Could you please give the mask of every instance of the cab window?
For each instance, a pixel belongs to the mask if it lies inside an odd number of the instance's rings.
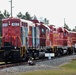
[[[8,23],[3,23],[2,25],[3,27],[7,27],[8,25]]]
[[[64,36],[67,36],[67,34],[68,33],[64,32]]]
[[[42,33],[45,33],[45,29],[42,28]]]

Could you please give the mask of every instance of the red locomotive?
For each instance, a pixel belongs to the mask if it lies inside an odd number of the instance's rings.
[[[17,18],[6,18],[8,19],[3,19],[2,22],[2,49],[1,47],[2,51],[1,49],[0,53],[1,51],[0,55],[0,59],[1,59],[0,61],[5,61],[5,62],[12,61],[12,62],[15,61],[13,62],[17,61],[28,60],[29,57],[38,58],[42,56],[41,54],[43,53],[44,54],[43,50],[43,46],[44,48],[46,44],[45,39],[46,41],[46,29],[48,29],[48,27],[43,24],[38,22],[37,20],[37,22],[25,20]]]
[[[56,29],[54,25],[48,26],[50,27],[50,33],[47,35],[45,36],[48,36],[49,40],[48,38],[48,42],[46,39],[46,46],[48,43],[48,46],[51,46],[51,52],[55,53],[55,56],[60,56],[66,54],[72,54],[73,50],[72,49],[72,45],[73,45],[72,43],[70,47],[68,41],[70,42],[72,41],[69,41],[68,37],[70,36],[70,38],[73,37],[69,35],[69,31],[66,29],[62,27],[57,28]],[[76,43],[75,41],[74,44]],[[76,35],[76,34],[75,33],[75,35]]]
[[[31,57],[34,57],[32,58],[37,59],[41,57],[45,57],[45,53],[54,53],[56,57],[57,56],[60,56],[66,54],[72,54],[74,49],[75,53],[76,51],[75,52],[76,46],[76,33],[74,32],[70,32],[66,29],[62,27],[57,28],[53,25],[48,26],[48,25],[43,24],[42,22],[38,22],[37,20],[32,20],[30,21],[17,18],[14,18],[10,17],[12,18],[3,19],[2,22],[2,45],[0,53],[0,61],[5,61],[7,63],[8,61],[15,62],[23,61],[27,60]]]

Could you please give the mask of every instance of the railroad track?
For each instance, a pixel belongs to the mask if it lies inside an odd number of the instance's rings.
[[[28,62],[21,62],[17,63],[12,63],[4,64],[6,63],[0,64],[0,69],[2,69],[10,67],[18,66],[25,65],[29,65]],[[49,59],[40,59],[38,60],[34,60],[35,64],[37,62],[45,61]]]
[[[7,64],[3,63],[5,64],[0,64],[0,69],[2,69],[10,67],[18,66],[25,65],[29,65],[28,62],[20,62],[18,63],[9,63]],[[48,60],[48,58],[43,59],[35,60],[34,61],[35,65],[37,62],[40,62]],[[58,57],[52,58],[51,62],[52,61],[56,59],[62,58],[70,56],[71,56],[73,55],[68,55],[66,56]]]
[[[0,64],[0,69],[7,68],[7,67],[11,67],[23,65],[29,64],[26,62],[21,62],[19,63],[12,63],[4,64]]]

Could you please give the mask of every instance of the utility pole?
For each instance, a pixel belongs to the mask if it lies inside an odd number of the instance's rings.
[[[65,26],[65,17],[64,19],[64,28]]]
[[[12,8],[13,8],[12,4],[12,0],[9,1],[11,5],[11,18],[12,16]]]

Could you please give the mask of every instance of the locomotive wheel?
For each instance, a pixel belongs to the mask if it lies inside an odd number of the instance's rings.
[[[59,51],[58,52],[58,57],[60,57],[60,55],[61,55]]]
[[[58,49],[57,52],[57,56],[60,57],[61,55],[59,50],[61,49]]]
[[[76,55],[76,48],[73,48],[73,51]]]
[[[73,49],[69,48],[68,47],[67,54],[71,55],[69,54],[73,54],[74,51],[73,50],[75,49],[71,48]]]
[[[25,54],[22,60],[23,61],[28,61],[29,59],[29,58],[28,54]]]
[[[4,55],[5,63],[7,64],[9,60],[9,58],[10,52],[8,51],[7,53],[5,50]]]

